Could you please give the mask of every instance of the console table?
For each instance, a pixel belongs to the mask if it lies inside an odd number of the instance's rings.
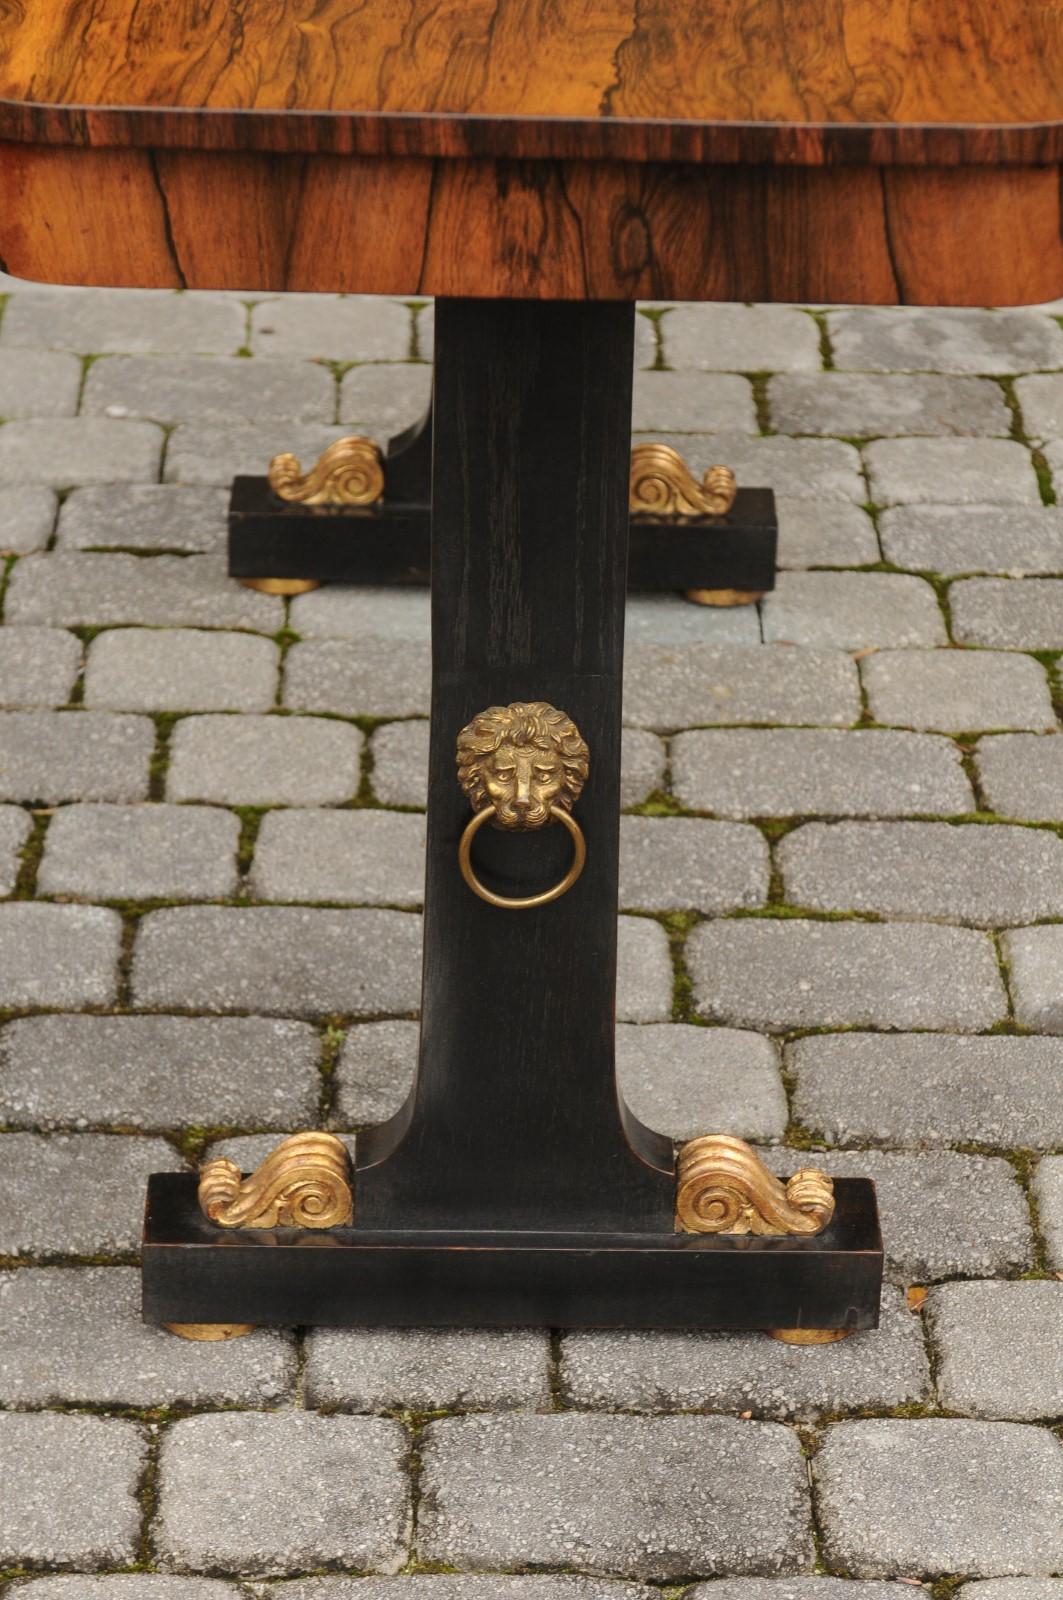
[[[422,1023],[418,1081],[401,1113],[359,1141],[355,1171],[331,1134],[298,1134],[249,1177],[225,1162],[150,1180],[144,1239],[145,1316],[193,1335],[220,1336],[257,1323],[639,1325],[768,1328],[805,1343],[875,1325],[883,1257],[872,1184],[802,1171],[782,1185],[741,1142],[712,1129],[679,1152],[636,1120],[617,1092],[613,1046],[623,625],[629,518],[633,326],[635,298],[978,305],[1041,302],[1062,294],[1063,6],[960,0],[688,0],[430,3],[426,0],[98,0],[24,0],[0,20],[0,264],[14,275],[63,283],[437,296],[431,491],[433,675]],[[691,511],[668,461],[653,480],[679,535]]]

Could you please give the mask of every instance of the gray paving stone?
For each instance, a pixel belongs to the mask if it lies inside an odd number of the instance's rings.
[[[647,730],[626,727],[622,730],[621,749],[620,802],[622,807],[627,808],[642,804],[650,794],[662,788],[664,781],[666,754],[664,745],[660,738]]]
[[[777,494],[776,505],[779,530],[777,562],[780,569],[812,567],[848,567],[876,563],[881,557],[874,526],[868,514],[860,507],[844,501],[821,501],[795,499]]]
[[[1016,1019],[1021,1024],[1042,1033],[1063,1034],[1063,925],[1054,925],[1015,929],[1003,934],[1004,957],[1008,965]]]
[[[420,1559],[460,1567],[570,1566],[644,1579],[677,1580],[692,1574],[808,1571],[812,1558],[807,1484],[797,1437],[778,1425],[714,1417],[639,1418],[571,1415],[461,1418],[432,1423],[425,1436],[418,1541]]]
[[[290,355],[338,361],[403,361],[409,358],[412,334],[412,316],[407,305],[384,297],[360,295],[343,296],[302,294],[285,296],[260,302],[253,310],[251,340],[254,353],[273,356]]]
[[[1063,1411],[1063,1344],[1059,1336],[1063,1306],[1063,1283],[1056,1281],[950,1283],[933,1288],[927,1303],[930,1327],[938,1352],[937,1387],[942,1405],[949,1410],[984,1417],[1023,1420],[1058,1417]]]
[[[616,1037],[618,1079],[627,1102],[641,1122],[680,1141],[723,1129],[743,1139],[768,1142],[784,1136],[789,1114],[774,1043],[757,1034],[728,1028],[708,1028],[670,1023],[661,1025],[619,1026]]]
[[[1063,440],[1055,440],[1047,443],[1042,450],[1045,462],[1049,469],[1053,484],[1057,488],[1063,482]]]
[[[245,311],[238,299],[229,296],[121,289],[64,288],[61,294],[20,289],[10,300],[5,311],[0,345],[71,349],[82,354],[114,352],[211,353],[232,353],[244,343]]]
[[[0,416],[6,418],[73,416],[77,410],[81,379],[81,364],[75,355],[13,348],[0,349]]]
[[[228,487],[235,475],[264,476],[274,455],[286,452],[295,454],[305,470],[309,469],[329,445],[344,435],[341,429],[320,422],[273,422],[256,424],[242,423],[218,424],[180,423],[168,439],[163,477],[167,483]]]
[[[382,443],[415,423],[425,414],[431,401],[432,369],[429,364],[401,362],[392,364],[369,364],[357,367],[346,373],[340,386],[339,421],[355,424]]]
[[[872,655],[861,664],[872,716],[879,722],[932,731],[957,732],[981,729],[1055,730],[1057,725],[1043,667],[1031,658],[1002,653],[949,651],[885,651]]]
[[[981,786],[989,808],[1002,815],[1032,820],[1063,820],[1063,739],[1021,734],[1003,734],[982,739],[976,748],[975,757]]]
[[[1063,649],[1063,579],[1035,578],[1017,579],[985,577],[967,579],[952,584],[949,593],[953,635],[957,642],[1005,649],[1048,650]]]
[[[428,642],[370,638],[359,642],[328,640],[295,644],[287,655],[284,679],[284,705],[299,710],[392,717],[423,715],[428,711],[430,696],[430,654]]]
[[[679,432],[716,432],[741,431],[756,435],[759,431],[751,386],[747,379],[694,370],[660,371],[642,371],[636,373],[633,404],[633,429],[638,430],[671,430]]]
[[[246,1174],[253,1172],[270,1156],[276,1151],[281,1140],[278,1133],[225,1136],[211,1142],[203,1150],[201,1161],[223,1157],[232,1161]],[[356,1155],[357,1135],[341,1132],[338,1136],[348,1151],[353,1163]]]
[[[38,894],[101,900],[125,900],[223,898],[235,893],[238,883],[236,859],[240,828],[239,819],[230,812],[211,807],[181,807],[166,805],[117,806],[88,803],[61,808],[50,822],[37,878]]]
[[[182,1577],[145,1572],[113,1574],[68,1574],[39,1578],[32,1581],[33,1600],[238,1600],[241,1591],[234,1585],[219,1579]]]
[[[985,1030],[1006,1015],[1006,1003],[990,936],[965,928],[757,918],[706,923],[694,929],[685,947],[698,1010],[705,1016],[737,1025],[776,1031],[808,1027],[857,1026],[891,1029],[925,1028],[972,1032]]]
[[[945,373],[1005,375],[1063,366],[1063,331],[1051,317],[1037,311],[988,311],[972,309],[926,309],[905,307],[885,309],[852,309],[829,313],[828,320],[835,363],[838,368],[873,372],[926,371]]]
[[[667,1021],[672,1015],[673,973],[667,936],[663,927],[649,918],[621,916],[618,924],[617,1021],[641,1023]]]
[[[1026,1199],[1010,1163],[1004,1159],[949,1152],[900,1152],[865,1149],[821,1151],[770,1149],[763,1152],[766,1163],[780,1176],[811,1164],[835,1176],[866,1176],[875,1182],[886,1254],[886,1272],[891,1281],[922,1284],[945,1277],[1010,1275],[1032,1266],[1034,1245]],[[972,1205],[972,1194],[979,1195],[978,1206]]]
[[[58,488],[115,481],[150,482],[158,478],[164,435],[154,423],[139,421],[118,421],[93,417],[12,420],[0,428],[0,482],[43,485]]]
[[[695,367],[713,371],[751,372],[770,371],[816,371],[820,369],[819,331],[814,320],[806,312],[774,305],[705,304],[675,306],[663,319],[663,340],[666,363],[673,368]]]
[[[711,465],[724,464],[734,471],[740,486],[769,487],[794,499],[863,503],[868,497],[859,453],[851,444],[837,440],[789,438],[783,435],[762,437],[730,431],[710,434],[668,433],[645,433],[634,436],[637,443],[647,439],[666,443],[678,450],[694,473],[703,474]]]
[[[304,1379],[306,1403],[311,1406],[342,1406],[364,1411],[395,1409],[428,1411],[445,1408],[495,1411],[549,1407],[549,1338],[545,1329],[342,1329],[318,1328],[309,1335]]]
[[[0,629],[0,704],[5,708],[56,707],[67,702],[81,666],[82,648],[80,640],[64,630],[41,627]]]
[[[183,1577],[144,1572],[113,1574],[69,1574],[38,1578],[32,1581],[33,1600],[237,1600],[242,1592],[235,1585],[219,1579]]]
[[[353,1026],[346,1034],[336,1068],[336,1118],[341,1126],[352,1127],[385,1121],[400,1108],[412,1084],[417,1060],[419,1025],[410,1021],[391,1020]]]
[[[684,1600],[905,1600],[903,1585],[876,1580],[862,1581],[819,1576],[789,1579],[720,1579],[695,1587],[685,1595]]]
[[[15,484],[0,486],[0,553],[23,553],[42,549],[49,541],[55,522],[57,499],[53,491],[40,486]]]
[[[171,484],[113,485],[75,489],[60,510],[56,547],[61,550],[124,549],[197,553],[223,550],[226,541],[228,494],[225,489],[180,486]]]
[[[31,830],[32,818],[18,806],[1,805],[0,810],[0,895],[9,895],[15,888],[20,867],[20,852]]]
[[[872,499],[882,505],[925,502],[969,505],[1000,504],[1041,505],[1040,491],[1028,447],[1018,442],[998,439],[889,439],[871,443],[865,450]]]
[[[755,603],[729,607],[709,607],[690,602],[678,594],[636,594],[628,599],[626,610],[625,637],[629,647],[641,643],[675,644],[694,643],[757,645],[761,643],[760,619]]]
[[[761,606],[765,641],[853,650],[885,646],[935,646],[948,642],[944,622],[933,588],[920,578],[878,573],[783,572],[778,575],[775,589],[766,596]]]
[[[1063,511],[1051,506],[897,506],[882,513],[879,523],[883,552],[887,560],[899,566],[948,574],[982,572],[1021,576],[1031,573],[1063,573]]]
[[[304,1023],[256,1017],[232,1018],[149,1016],[51,1016],[19,1019],[0,1030],[0,1121],[22,1128],[117,1126],[146,1130],[243,1125],[286,1131],[315,1122],[320,1091],[318,1036]]]
[[[293,810],[270,812],[263,820],[256,844],[250,883],[254,898],[267,900],[419,906],[424,898],[425,856],[425,819],[421,816],[374,810]]]
[[[385,805],[422,807],[426,804],[429,724],[425,719],[388,723],[374,731],[371,742],[373,765],[371,779],[374,795]],[[642,804],[649,794],[661,788],[664,780],[666,755],[663,743],[655,734],[643,729],[623,728],[622,733],[621,771],[621,806],[628,808]]]
[[[976,804],[955,743],[943,737],[887,730],[729,729],[682,732],[671,740],[672,789],[683,806],[735,817],[782,817],[795,815],[890,816],[936,813],[947,815],[972,811]]]
[[[818,1489],[825,1559],[856,1577],[902,1576],[932,1578],[960,1572],[973,1576],[1014,1573],[1047,1573],[1063,1563],[1063,1451],[1051,1434],[1017,1424],[944,1419],[888,1420],[842,1422],[831,1427],[812,1467]]]
[[[841,371],[809,375],[781,375],[770,379],[769,401],[773,426],[783,433],[845,436],[948,435],[1009,436],[1013,418],[999,386],[989,380],[967,377],[915,376],[871,376]]]
[[[0,1559],[6,1567],[35,1563],[54,1566],[130,1563],[136,1556],[142,1511],[136,1494],[146,1455],[144,1431],[132,1421],[77,1415],[0,1413],[0,1472],[6,1487],[0,1511]]]
[[[183,1170],[184,1165],[172,1147],[161,1139],[101,1134],[41,1135],[15,1132],[0,1135],[0,1255],[38,1257],[73,1255],[129,1255],[138,1249],[143,1219],[145,1185],[150,1172]]]
[[[706,645],[634,645],[626,654],[624,714],[629,723],[661,729],[743,722],[844,725],[854,723],[860,715],[857,670],[850,656],[841,651],[802,651]]]
[[[633,1409],[644,1411],[694,1410],[753,1411],[759,1416],[783,1420],[876,1407],[883,1408],[921,1402],[928,1397],[930,1375],[919,1319],[908,1310],[902,1294],[891,1286],[884,1293],[881,1326],[874,1332],[857,1334],[817,1352],[823,1358],[812,1363],[800,1351],[761,1334],[654,1331],[577,1332],[564,1335],[561,1358],[561,1382],[567,1401],[580,1407]]]
[[[117,912],[98,907],[53,905],[21,901],[0,905],[0,1007],[71,1007],[108,1004],[116,998],[122,922]]]
[[[398,911],[285,908],[228,908],[204,906],[166,909],[149,914],[140,923],[133,963],[134,1002],[141,1008],[173,1007],[208,1012],[247,1011],[286,1015],[411,1013],[419,1004],[421,918]]]
[[[853,1033],[807,1037],[786,1046],[787,1066],[796,1080],[793,1114],[829,1142],[876,1141],[891,1145],[924,1147],[975,1142],[1001,1147],[1043,1148],[1063,1144],[1063,1041],[1007,1036],[980,1038],[933,1034],[893,1035]]]
[[[165,627],[179,626],[252,629],[271,635],[283,626],[284,602],[278,598],[249,590],[226,576],[224,555],[157,556],[143,557],[124,553],[104,554],[65,551],[26,557],[15,566],[5,599],[5,618],[8,623],[38,623],[73,626],[135,623]]]
[[[327,368],[305,360],[248,360],[235,357],[171,356],[112,356],[94,363],[87,376],[81,407],[82,412],[116,418],[135,416],[163,422],[193,421],[199,425],[209,422],[308,420],[331,423],[335,409],[335,380]]]
[[[139,1272],[133,1267],[26,1269],[0,1274],[0,1397],[6,1405],[46,1405],[65,1403],[155,1407],[165,1404],[241,1404],[260,1406],[284,1400],[293,1390],[297,1361],[290,1336],[264,1328],[248,1337],[205,1345],[188,1342],[142,1321]]]
[[[1063,1595],[1063,1578],[997,1578],[964,1584],[958,1592],[966,1600],[1060,1600]]]
[[[246,634],[187,629],[149,629],[127,628],[103,632],[92,641],[86,662],[84,704],[97,708],[156,711],[267,711],[274,705],[279,675],[279,647],[271,640]]]
[[[768,845],[757,829],[742,824],[683,818],[626,817],[621,820],[619,904],[630,909],[695,909],[715,913],[764,905],[771,877]]]
[[[446,1575],[419,1575],[375,1579],[323,1578],[290,1581],[267,1592],[275,1594],[277,1600],[657,1600],[658,1591],[618,1581],[569,1575],[547,1576],[450,1574]],[[1029,1600],[1051,1600],[1047,1595]]]
[[[174,729],[171,744],[172,755],[167,778],[167,796],[171,801],[203,800],[246,806],[328,804],[351,800],[358,792],[363,735],[354,726],[325,719],[301,717],[246,717],[237,714],[184,718]]]
[[[403,1462],[410,1444],[399,1423],[375,1418],[246,1412],[206,1415],[180,1420],[167,1431],[161,1449],[159,1514],[154,1535],[163,1569],[204,1568],[269,1575],[337,1565],[392,1573],[405,1563],[408,1538],[409,1490]],[[218,1504],[225,1504],[225,1516],[218,1517]]]
[[[430,598],[427,588],[386,588],[371,586],[329,584],[291,601],[289,626],[303,639],[345,639],[357,642],[372,639],[426,642],[430,636]]]
[[[1024,430],[1028,437],[1042,439],[1055,439],[1063,436],[1063,374],[1056,373],[1049,375],[1036,375],[1019,378],[1014,389],[1022,412]]]
[[[81,799],[120,802],[141,800],[147,797],[150,761],[155,741],[155,727],[148,717],[85,712],[62,713],[25,711],[0,714],[0,799],[52,803]]]
[[[1045,1157],[1039,1164],[1033,1182],[1033,1194],[1038,1207],[1040,1227],[1046,1241],[1049,1261],[1056,1269],[1063,1269],[1063,1156]]]
[[[999,927],[1063,916],[1063,841],[1048,831],[1016,827],[914,822],[807,823],[779,841],[775,857],[789,904],[820,911],[852,911],[935,921],[956,921],[978,926]]]

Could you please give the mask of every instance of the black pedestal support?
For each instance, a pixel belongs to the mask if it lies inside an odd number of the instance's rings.
[[[153,1321],[623,1325],[860,1328],[876,1323],[882,1259],[872,1185],[861,1179],[839,1184],[836,1218],[816,1237],[775,1239],[676,1234],[673,1152],[669,1141],[640,1124],[618,1094],[614,1056],[620,737],[634,311],[628,304],[438,301],[431,542],[433,670],[420,1060],[411,1098],[395,1118],[358,1140],[354,1225],[329,1232],[220,1230],[199,1216],[193,1177],[156,1176],[151,1182],[144,1251],[145,1314]],[[576,810],[588,844],[584,875],[562,899],[530,911],[501,910],[474,896],[459,876],[458,843],[471,812],[455,776],[455,740],[476,712],[517,701],[547,701],[572,716],[590,749],[590,776]],[[565,829],[515,835],[484,827],[476,840],[478,876],[500,895],[532,894],[563,876],[571,847]]]

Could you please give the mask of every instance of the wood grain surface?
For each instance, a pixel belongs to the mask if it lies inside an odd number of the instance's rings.
[[[605,0],[168,0],[0,0],[0,265],[16,276],[69,283],[560,299],[661,298],[947,304],[1029,304],[1063,295],[1059,168],[1063,163],[1063,0]]]
[[[1063,3],[1059,0],[654,0],[166,0],[0,0],[0,137],[55,142],[380,154],[733,162],[1026,163],[1063,159]]]
[[[559,299],[660,299],[992,305],[1037,303],[1063,295],[1060,183],[1057,168],[796,168],[566,162],[507,162],[63,148],[0,143],[0,269],[28,279],[77,284]]]

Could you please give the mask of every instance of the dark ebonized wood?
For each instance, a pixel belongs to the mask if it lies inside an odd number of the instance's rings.
[[[372,1230],[361,1226],[324,1232],[221,1230],[206,1222],[197,1208],[194,1177],[164,1172],[149,1179],[143,1250],[144,1315],[151,1322],[251,1322],[263,1325],[424,1326],[696,1327],[746,1329],[785,1327],[868,1329],[878,1325],[883,1253],[873,1183],[862,1178],[836,1179],[837,1210],[827,1230],[812,1238],[768,1238],[646,1233],[579,1235],[560,1233],[487,1234]]]
[[[674,1204],[672,1146],[640,1125],[622,1106],[615,1079],[614,1034],[620,735],[634,312],[631,306],[444,301],[437,303],[432,528],[433,670],[420,1066],[409,1104],[393,1121],[361,1141],[357,1213],[368,1228],[671,1230]],[[572,715],[591,749],[591,776],[575,812],[587,837],[588,865],[572,891],[554,903],[531,911],[502,911],[476,898],[460,879],[456,850],[471,812],[455,776],[455,745],[460,728],[489,705],[543,699]],[[571,847],[567,833],[556,827],[517,837],[484,828],[476,841],[478,871],[488,886],[508,895],[535,893],[563,876]]]
[[[237,477],[233,482],[228,521],[228,559],[230,575],[240,578],[301,578],[362,585],[426,585],[430,580],[430,505],[426,502],[410,504],[396,494],[389,456],[388,495],[376,508],[305,507],[279,501],[263,477]],[[734,508],[726,517],[672,523],[640,517],[631,523],[627,579],[629,591],[685,591],[691,589],[732,589],[762,594],[774,587],[777,526],[773,492],[766,489],[740,490]]]

